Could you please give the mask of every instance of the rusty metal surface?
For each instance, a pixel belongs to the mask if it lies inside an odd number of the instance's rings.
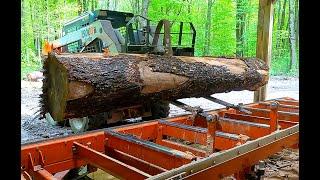
[[[285,147],[297,146],[299,142],[299,102],[288,98],[282,98],[244,105],[243,107],[253,112],[249,115],[234,109],[220,109],[212,111],[204,112],[212,117],[209,121],[206,116],[196,115],[194,121],[190,120],[190,115],[168,118],[124,126],[109,128],[63,137],[21,145],[21,179],[55,179],[65,175],[68,170],[86,165],[96,167],[122,179],[164,179],[178,177],[184,179],[219,178],[234,174],[242,175],[253,164]],[[90,173],[97,168],[91,168]]]

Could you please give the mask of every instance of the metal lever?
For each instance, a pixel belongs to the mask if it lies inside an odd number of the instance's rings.
[[[213,120],[213,116],[204,111],[203,110],[202,108],[198,107],[193,107],[183,103],[176,100],[172,102],[170,102],[174,105],[187,111],[192,112],[192,113],[194,116],[199,115],[203,117],[208,121],[212,121]]]
[[[235,105],[222,100],[216,98],[211,96],[206,96],[208,97],[203,97],[206,99],[219,104],[227,107],[227,109],[232,108],[238,110],[247,114],[252,114],[252,112],[243,108],[243,104],[241,104]]]

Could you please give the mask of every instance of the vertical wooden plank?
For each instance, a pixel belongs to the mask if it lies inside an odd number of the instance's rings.
[[[271,0],[259,0],[258,24],[257,29],[257,42],[256,53],[256,57],[261,59],[265,61],[270,68],[271,53],[272,47],[272,39],[273,17],[273,1]],[[262,101],[265,100],[266,96],[266,88],[267,84],[258,90],[254,92],[254,102]]]

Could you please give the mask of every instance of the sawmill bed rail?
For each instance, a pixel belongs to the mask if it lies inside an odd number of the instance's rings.
[[[232,108],[224,108],[205,112],[213,118],[205,118],[204,116],[191,114],[174,117],[103,129],[25,144],[21,146],[21,179],[62,179],[71,170],[87,165],[87,173],[94,173],[98,168],[120,179],[198,179],[202,178],[219,179],[232,175],[239,179],[244,179],[254,165],[271,155],[285,148],[298,148],[299,140],[299,101],[289,98],[279,98],[242,106],[252,114],[248,114]]]

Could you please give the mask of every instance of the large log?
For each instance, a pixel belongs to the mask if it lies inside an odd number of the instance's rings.
[[[253,91],[262,86],[268,81],[268,67],[264,64],[262,60],[254,58],[246,59],[221,58],[203,57],[174,57],[151,55],[144,55],[122,54],[105,58],[101,53],[87,53],[83,54],[60,54],[62,55],[49,54],[44,61],[44,69],[43,90],[41,101],[42,106],[41,111],[42,116],[48,111],[54,119],[58,121],[69,118],[82,117],[108,111],[117,108],[126,107],[140,104],[151,101],[163,100],[170,101],[182,98],[207,96],[212,94],[232,91],[249,90]]]

